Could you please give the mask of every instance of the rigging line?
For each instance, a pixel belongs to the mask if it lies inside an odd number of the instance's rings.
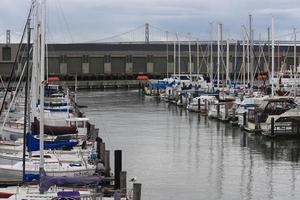
[[[57,0],[58,2],[59,7],[61,11],[64,22],[66,26],[67,31],[70,36],[72,43],[74,42],[72,35],[70,31],[70,28],[65,16],[63,8],[62,8],[60,0]]]
[[[58,5],[58,1],[57,3],[58,0],[54,1],[54,7],[52,8],[56,9],[53,11],[58,14],[56,15],[52,15],[55,16],[54,20],[57,25],[57,28],[60,30],[65,30],[63,25],[62,23],[63,19],[61,18],[64,18],[60,15],[62,15]],[[60,32],[62,33],[61,36],[62,41],[66,42],[67,40],[64,33]],[[51,18],[49,16],[49,23],[46,24],[50,24],[50,22]]]
[[[93,40],[85,42],[79,42],[82,43],[90,43],[102,41],[105,40],[103,41],[119,37],[135,31],[140,29],[141,28],[145,27],[143,26],[145,25],[140,25],[142,26],[139,26],[135,28],[125,32],[121,33],[108,37],[96,40]]]
[[[15,59],[11,70],[10,76],[11,78],[15,70],[16,64],[17,66],[18,57],[20,53],[21,48],[23,39],[24,39],[27,28],[28,23],[27,22],[27,21],[30,17],[31,16],[34,5],[34,2],[32,2],[28,15],[26,19],[25,26],[24,24],[23,34],[20,41],[20,44],[19,44]],[[10,78],[8,82],[6,90],[3,98],[3,103],[6,99],[7,95],[12,79]],[[3,111],[4,105],[4,102],[1,106],[0,113],[0,117]]]

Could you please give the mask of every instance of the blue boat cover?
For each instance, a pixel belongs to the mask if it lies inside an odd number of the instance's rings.
[[[101,181],[101,177],[97,176],[81,177],[71,177],[65,176],[57,177],[47,176],[45,171],[42,169],[40,172],[40,191],[44,193],[45,192],[52,186],[56,185],[57,186],[80,186],[95,185],[99,185]]]
[[[79,143],[76,141],[57,141],[51,142],[47,141],[45,142],[44,143],[44,149],[66,149],[70,150],[71,149]],[[29,133],[27,133],[27,148],[28,152],[35,151],[39,151],[39,140],[34,137],[34,136]]]
[[[30,182],[32,182],[34,180],[38,181],[40,179],[40,175],[38,174],[30,174],[32,173],[26,174],[25,172],[24,177],[25,181]]]

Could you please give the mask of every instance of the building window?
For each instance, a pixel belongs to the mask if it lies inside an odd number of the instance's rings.
[[[3,47],[2,50],[2,60],[5,61],[11,61],[11,48],[6,46],[7,47]]]

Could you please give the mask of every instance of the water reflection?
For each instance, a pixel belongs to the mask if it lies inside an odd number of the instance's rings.
[[[84,92],[78,96],[81,103],[89,106],[85,111],[87,115],[100,129],[102,134],[109,129],[107,136],[114,147],[123,149],[124,154],[124,169],[128,170],[128,176],[138,176],[143,185],[143,199],[150,200],[187,199],[191,200],[208,199],[243,199],[247,200],[254,199],[300,199],[300,190],[297,186],[300,182],[296,177],[300,174],[298,162],[300,154],[300,140],[292,139],[271,139],[254,134],[245,133],[238,128],[218,121],[209,119],[201,113],[188,113],[185,109],[151,98],[145,97],[136,91],[113,90],[115,91],[102,91]]]

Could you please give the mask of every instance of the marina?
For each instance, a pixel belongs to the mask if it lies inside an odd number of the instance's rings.
[[[265,199],[269,200],[300,199],[300,166],[300,55],[297,25],[297,3],[273,0],[272,4],[261,1],[259,7],[255,2],[199,1],[158,1],[137,2],[130,0],[125,2],[111,1],[87,1],[33,0],[26,2],[17,0],[4,2],[0,10],[1,23],[0,30],[0,199],[17,200],[173,200],[248,200]]]

